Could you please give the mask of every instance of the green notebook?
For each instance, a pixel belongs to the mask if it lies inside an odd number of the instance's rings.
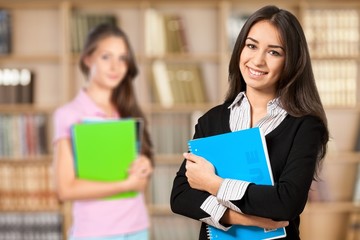
[[[127,120],[95,121],[90,121],[72,125],[72,140],[74,155],[74,161],[76,173],[78,178],[83,179],[108,182],[123,180],[128,177],[128,170],[132,162],[136,159],[138,146],[137,135],[137,129],[139,125],[138,121],[133,119],[125,119]],[[136,196],[138,192],[124,192],[105,198],[108,199],[127,198]]]

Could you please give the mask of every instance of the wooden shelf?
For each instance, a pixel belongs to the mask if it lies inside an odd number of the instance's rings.
[[[4,157],[0,157],[0,166],[1,168],[1,164],[11,164],[24,165],[31,164],[29,165],[41,164],[45,164],[49,165],[52,164],[52,160],[53,156],[51,155],[39,155],[41,156],[17,157],[10,157],[12,158]]]
[[[15,55],[9,54],[11,55],[1,55],[0,58],[0,63],[12,63],[16,62],[29,63],[37,62],[52,63],[59,63],[60,61],[60,56],[52,55]]]
[[[344,152],[331,152],[330,150],[325,159],[326,163],[331,164],[335,163],[336,164],[340,164],[345,163],[343,164],[350,163],[360,163],[360,152],[352,152],[348,151]]]
[[[0,111],[1,113],[10,114],[30,113],[34,113],[38,114],[39,113],[46,114],[50,114],[54,109],[54,107],[42,106],[34,104],[0,104]]]
[[[333,212],[360,212],[360,203],[350,202],[308,202],[305,208],[304,213],[314,213]]]
[[[148,106],[145,106],[146,113],[147,112],[152,113],[191,113],[197,111],[206,111],[213,107],[215,103],[213,104],[209,103],[205,103],[203,104],[191,104],[190,106],[187,104],[174,104],[174,106],[167,108],[168,107],[164,107],[158,104],[152,104]]]

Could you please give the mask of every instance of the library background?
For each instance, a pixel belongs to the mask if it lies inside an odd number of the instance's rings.
[[[65,240],[67,230],[71,222],[70,212],[71,204],[58,202],[52,181],[52,113],[54,109],[72,98],[85,81],[77,68],[78,57],[85,34],[91,26],[102,21],[114,21],[127,32],[134,48],[141,73],[136,81],[136,92],[150,122],[150,129],[155,146],[156,166],[147,198],[152,221],[151,240],[196,240],[198,233],[198,223],[171,213],[169,206],[169,194],[173,178],[182,160],[181,153],[187,150],[187,140],[192,137],[194,123],[203,112],[222,101],[227,88],[227,70],[230,53],[239,30],[249,14],[261,7],[270,3],[289,10],[299,18],[305,30],[311,53],[317,84],[327,113],[331,135],[328,155],[323,166],[322,181],[313,184],[308,203],[301,217],[301,235],[303,240],[360,240],[360,172],[358,168],[360,161],[359,119],[360,105],[359,95],[360,45],[360,2],[356,0],[337,1],[333,0],[277,0],[269,2],[261,0],[246,1],[216,0],[134,0],[105,0],[101,1],[85,0],[0,0],[0,239],[28,239]]]

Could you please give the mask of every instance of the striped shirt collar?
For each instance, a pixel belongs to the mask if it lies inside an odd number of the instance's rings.
[[[242,92],[240,92],[235,99],[228,108],[230,109],[234,107],[234,106],[238,104],[239,106],[241,103],[243,99],[244,101],[244,102],[248,103],[248,100],[246,95],[244,91]],[[277,107],[282,109],[279,97],[276,98],[271,100],[270,100],[267,105],[268,105],[268,111],[270,110],[269,108],[277,108]]]
[[[251,116],[250,105],[245,93],[241,91],[229,107],[230,109],[230,130],[235,131],[250,128],[251,124]],[[287,112],[281,107],[281,103],[279,97],[269,101],[267,105],[267,115],[258,122],[256,126],[261,128],[265,134],[269,133],[278,126],[287,115]]]

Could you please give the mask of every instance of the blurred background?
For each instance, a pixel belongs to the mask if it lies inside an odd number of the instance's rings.
[[[149,120],[151,133],[155,148],[156,168],[147,196],[147,200],[152,222],[151,232],[152,240],[194,240],[198,239],[199,223],[174,214],[170,211],[169,200],[173,178],[182,160],[181,152],[187,151],[187,141],[192,137],[194,125],[198,117],[211,107],[223,101],[227,88],[227,71],[230,54],[239,31],[249,15],[264,5],[273,4],[290,11],[298,17],[305,31],[309,46],[317,85],[328,117],[331,139],[327,156],[321,172],[321,181],[313,183],[309,196],[309,201],[301,217],[301,235],[303,240],[360,240],[360,172],[358,168],[360,160],[359,116],[360,22],[360,2],[356,0],[277,0],[273,1],[257,0],[101,0],[0,0],[0,240],[65,240],[71,220],[71,203],[58,201],[54,192],[52,165],[52,113],[55,108],[73,98],[85,82],[78,68],[79,52],[88,31],[98,23],[106,21],[118,24],[128,35],[135,51],[140,73],[134,84],[138,98]]]

